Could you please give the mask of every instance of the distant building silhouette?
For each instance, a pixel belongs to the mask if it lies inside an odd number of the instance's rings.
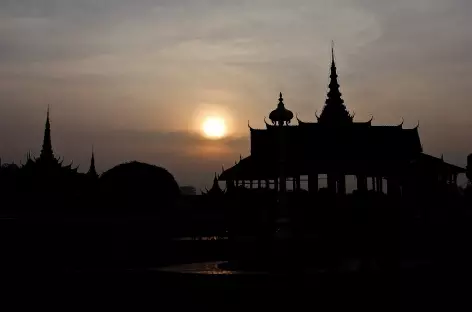
[[[340,90],[333,48],[332,50],[329,90],[323,111],[317,118],[317,122],[304,122],[297,117],[298,125],[290,125],[294,114],[286,109],[281,94],[277,108],[269,114],[272,124],[266,123],[266,129],[254,129],[250,127],[251,155],[242,159],[220,175],[219,180],[227,182],[228,187],[242,185],[251,188],[269,187],[278,190],[286,187],[286,178],[292,179],[294,191],[301,190],[301,176],[307,176],[309,193],[316,193],[319,189],[318,181],[320,174],[326,174],[328,191],[333,194],[346,194],[346,175],[356,175],[358,191],[365,192],[372,185],[371,189],[377,192],[384,192],[384,180],[387,186],[386,193],[399,196],[410,191],[417,192],[420,187],[428,188],[440,184],[456,184],[458,174],[466,171],[462,168],[447,163],[443,160],[423,153],[417,126],[411,129],[404,129],[402,124],[390,126],[373,126],[372,121],[356,122],[345,106]]]
[[[197,194],[196,188],[192,186],[181,186],[180,189],[182,195],[188,196],[192,196]]]

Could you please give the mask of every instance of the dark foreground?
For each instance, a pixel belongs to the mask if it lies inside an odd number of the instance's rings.
[[[230,251],[227,241],[181,241],[157,240],[152,237],[153,226],[147,227],[142,222],[129,226],[115,222],[110,224],[49,222],[34,223],[15,220],[4,221],[1,230],[1,262],[2,306],[6,307],[12,304],[17,308],[24,305],[41,306],[57,306],[64,310],[80,307],[92,310],[117,308],[136,311],[146,307],[164,311],[212,309],[223,311],[227,310],[256,309],[265,311],[284,309],[290,311],[312,309],[357,309],[381,311],[399,310],[414,311],[445,309],[450,311],[470,309],[470,282],[472,275],[467,258],[467,245],[457,246],[457,242],[432,244],[432,249],[439,248],[434,257],[424,258],[410,266],[403,266],[406,255],[399,251],[397,265],[388,270],[372,271],[364,270],[348,273],[328,273],[315,275],[287,274],[217,275],[196,275],[158,272],[155,268],[181,262],[200,262],[226,259]],[[454,246],[446,250],[445,245]],[[465,251],[458,254],[458,248]]]
[[[36,307],[56,305],[68,309],[80,307],[109,309],[119,307],[135,311],[147,307],[168,311],[205,308],[222,310],[251,309],[278,310],[283,306],[292,311],[311,309],[359,309],[380,311],[421,311],[441,308],[450,311],[470,309],[470,274],[432,271],[399,272],[395,274],[374,274],[332,275],[316,277],[248,276],[201,276],[166,274],[149,271],[106,271],[100,270],[74,273],[31,272],[2,278],[2,284],[8,283],[8,289],[3,293],[4,303],[13,301],[17,306],[32,305]]]

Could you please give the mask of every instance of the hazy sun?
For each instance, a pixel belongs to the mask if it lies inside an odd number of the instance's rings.
[[[205,136],[209,138],[216,139],[223,138],[226,134],[226,126],[225,121],[223,118],[217,117],[207,117],[204,121],[202,125],[202,129]]]

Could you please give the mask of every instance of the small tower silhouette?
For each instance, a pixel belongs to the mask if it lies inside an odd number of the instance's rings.
[[[49,114],[50,110],[48,105],[47,114],[47,116],[45,126],[44,135],[41,153],[40,154],[40,160],[43,162],[50,162],[54,160],[55,160],[53,151],[52,147],[51,134],[50,121]]]
[[[94,149],[92,146],[92,154],[91,158],[90,165],[89,169],[87,173],[88,176],[94,178],[98,178],[98,175],[95,166]]]
[[[216,171],[214,176],[212,188],[210,190],[206,189],[206,195],[216,196],[218,195],[222,195],[226,192],[220,188],[218,181],[218,177]]]

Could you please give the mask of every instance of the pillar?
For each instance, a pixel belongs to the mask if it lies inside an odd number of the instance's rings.
[[[299,191],[300,191],[301,187],[301,180],[300,175],[297,175],[296,178],[296,190]]]
[[[376,191],[376,182],[375,184],[376,180],[375,182],[375,177],[371,177],[372,181],[372,190],[375,191]]]
[[[395,177],[387,177],[387,194],[390,196],[400,196],[401,192],[400,189],[400,185]]]
[[[265,180],[265,185],[266,189],[270,189],[270,180],[268,179]]]
[[[336,176],[332,174],[328,174],[327,178],[328,190],[331,193],[336,194],[337,190],[336,189]]]
[[[383,193],[383,178],[381,177],[376,177],[377,188],[376,189],[379,193]]]
[[[310,193],[317,193],[318,191],[318,186],[319,188],[318,181],[318,174],[316,173],[310,173],[308,177],[308,189]]]
[[[251,179],[249,183],[250,190],[251,189],[253,189],[253,180]]]
[[[292,186],[294,192],[296,189],[296,179],[295,174],[292,179]]]
[[[367,190],[367,177],[363,175],[358,175],[357,177],[356,175],[357,183],[357,190],[361,192],[366,192]]]
[[[277,192],[279,189],[279,182],[277,177],[275,180],[274,178],[274,188]]]
[[[235,186],[238,187],[239,185],[239,180],[235,180]]]
[[[258,179],[258,189],[261,189],[262,185],[261,187],[261,181],[262,180]]]
[[[339,175],[337,183],[338,191],[339,194],[346,194],[346,179],[344,174],[340,175]]]

